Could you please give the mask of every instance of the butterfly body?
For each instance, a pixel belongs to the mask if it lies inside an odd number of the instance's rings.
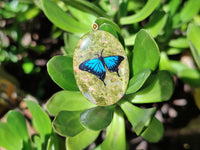
[[[103,57],[102,55],[103,53],[103,49],[100,54],[99,56],[97,53],[98,58],[92,59],[87,60],[80,64],[79,67],[80,70],[86,71],[94,75],[102,81],[105,86],[106,86],[106,82],[105,84],[104,80],[106,76],[106,68],[111,72],[116,72],[119,77],[120,77],[119,72],[118,73],[119,68],[118,68],[122,60],[123,62],[124,58],[125,57],[119,55]]]

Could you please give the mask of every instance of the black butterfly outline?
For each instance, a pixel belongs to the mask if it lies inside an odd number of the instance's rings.
[[[100,55],[97,53],[98,58],[93,59],[89,59],[80,64],[79,67],[80,70],[86,71],[92,74],[93,74],[101,80],[104,84],[105,87],[106,85],[106,83],[104,81],[106,75],[106,71],[105,66],[111,72],[116,72],[119,77],[120,77],[119,72],[118,73],[119,68],[118,68],[120,64],[124,59],[124,57],[122,56],[117,55],[113,56],[109,56],[105,57],[102,56],[104,49],[100,52]]]

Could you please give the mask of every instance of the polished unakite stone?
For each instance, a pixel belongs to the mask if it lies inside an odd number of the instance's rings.
[[[128,84],[129,76],[129,69],[128,60],[125,52],[123,47],[119,41],[111,34],[107,32],[100,30],[92,31],[84,35],[79,41],[74,52],[73,63],[74,73],[77,84],[80,90],[85,97],[93,103],[97,105],[104,106],[111,105],[115,103],[121,99],[125,92]],[[111,59],[111,62],[107,61],[107,66],[105,58],[116,56],[115,59]],[[118,65],[114,65],[114,70],[111,65],[113,61]],[[107,67],[109,64],[112,69],[109,71]],[[118,63],[117,59],[121,60]],[[118,74],[117,72],[118,69]]]

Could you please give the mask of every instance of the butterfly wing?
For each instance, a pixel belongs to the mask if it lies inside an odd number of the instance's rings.
[[[99,59],[89,59],[91,60],[87,60],[80,64],[79,67],[80,70],[86,71],[93,74],[97,77],[102,81],[103,81],[103,82],[105,86],[104,80],[106,75],[106,71],[104,66],[101,60]]]
[[[116,72],[118,76],[120,76],[118,72],[119,69],[118,68],[120,64],[124,59],[124,57],[122,56],[107,56],[109,57],[104,57],[104,61],[107,68],[110,72]]]

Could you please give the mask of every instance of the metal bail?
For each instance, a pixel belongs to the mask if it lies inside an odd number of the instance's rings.
[[[99,25],[100,24],[94,23],[92,25],[92,30],[95,31],[99,29]]]

